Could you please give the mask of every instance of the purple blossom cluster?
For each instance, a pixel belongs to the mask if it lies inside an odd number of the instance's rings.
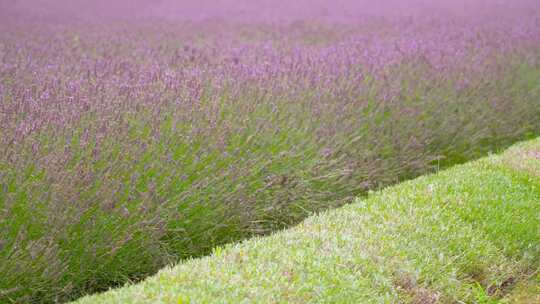
[[[58,303],[91,292],[142,278],[174,260],[208,253],[214,246],[293,225],[313,212],[339,206],[368,191],[447,166],[466,161],[540,133],[540,6],[531,0],[497,1],[450,1],[390,0],[382,1],[324,0],[274,1],[265,0],[175,1],[0,0],[0,274],[0,302]]]

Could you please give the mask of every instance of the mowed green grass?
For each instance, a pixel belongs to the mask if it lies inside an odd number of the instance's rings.
[[[534,277],[540,268],[540,138],[513,147],[499,155],[494,155],[432,175],[426,176],[374,193],[347,206],[310,217],[296,227],[269,236],[216,248],[211,256],[189,260],[163,270],[141,283],[80,299],[77,303],[391,303],[512,303],[516,297],[525,295],[521,303],[534,303],[534,285],[525,288],[526,292],[512,294],[512,290]]]

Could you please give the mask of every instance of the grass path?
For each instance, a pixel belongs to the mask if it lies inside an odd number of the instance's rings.
[[[513,147],[503,153],[400,184],[372,194],[356,203],[309,218],[296,227],[273,235],[215,249],[211,256],[187,261],[163,270],[141,283],[80,299],[78,303],[375,303],[538,303],[537,274],[540,268],[540,138]]]

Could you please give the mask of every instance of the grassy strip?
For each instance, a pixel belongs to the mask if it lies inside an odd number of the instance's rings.
[[[243,243],[216,248],[211,256],[187,261],[174,267],[165,269],[143,283],[80,299],[78,303],[358,303],[497,303],[518,283],[539,269],[540,263],[540,138],[516,146],[499,156],[492,156],[432,175],[423,177],[371,194],[368,199],[309,218],[297,227],[263,238],[256,238]]]

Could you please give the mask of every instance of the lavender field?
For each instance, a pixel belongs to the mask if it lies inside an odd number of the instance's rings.
[[[521,140],[540,136],[540,6],[537,0],[490,1],[486,0],[456,1],[387,0],[374,2],[365,0],[277,0],[163,1],[0,0],[0,303],[59,303],[143,278],[180,259],[207,254],[216,246],[291,226],[312,213],[346,204],[354,197],[382,187],[488,154]]]

